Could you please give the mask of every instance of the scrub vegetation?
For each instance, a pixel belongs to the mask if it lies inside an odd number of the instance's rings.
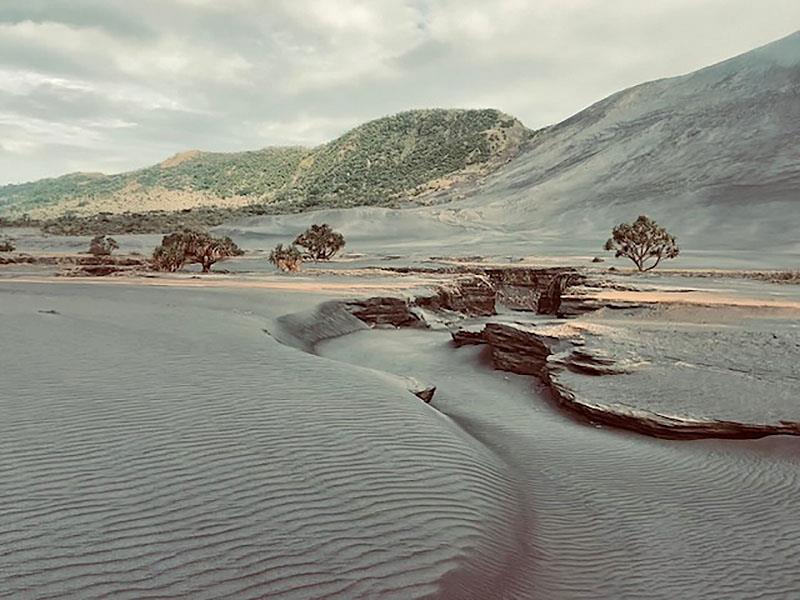
[[[43,225],[50,233],[87,234],[92,228],[91,219],[101,212],[114,226],[107,233],[170,231],[174,221],[188,227],[215,225],[208,221],[244,214],[295,212],[320,207],[342,207],[364,205],[389,205],[452,185],[458,179],[488,173],[514,155],[531,133],[515,119],[497,110],[454,110],[435,109],[409,111],[368,122],[317,148],[274,147],[256,151],[232,153],[184,152],[151,167],[120,174],[75,173],[56,178],[0,187],[0,212],[16,218],[26,212],[44,221]],[[182,207],[171,220],[158,211],[134,210],[130,206],[168,206],[172,203]],[[182,208],[205,207],[205,213],[190,215]]]
[[[200,264],[204,273],[210,272],[212,265],[231,257],[243,255],[245,253],[228,237],[216,238],[205,232],[187,229],[164,236],[161,244],[154,250],[152,261],[153,269],[172,272],[180,270],[185,264]]]
[[[89,253],[95,256],[108,256],[112,254],[114,250],[120,249],[116,239],[103,235],[97,235],[90,241]]]
[[[268,259],[276,268],[283,272],[289,273],[298,272],[301,268],[303,260],[302,252],[294,245],[285,246],[279,243],[271,252]]]
[[[641,215],[632,223],[623,223],[616,226],[612,231],[612,237],[608,239],[604,247],[606,251],[615,251],[615,256],[628,258],[633,262],[639,271],[648,271],[654,269],[662,260],[676,258],[679,254],[679,249],[675,237],[669,234],[665,228],[659,226],[656,222],[645,215]]]
[[[342,234],[334,231],[329,225],[325,224],[320,225],[314,224],[294,240],[294,245],[299,246],[305,249],[304,258],[318,261],[325,260],[329,260],[339,251],[345,246],[345,240]]]

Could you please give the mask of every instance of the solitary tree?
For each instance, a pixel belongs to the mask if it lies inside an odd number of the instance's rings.
[[[294,240],[294,244],[305,249],[305,256],[313,260],[329,260],[340,250],[345,246],[345,240],[342,234],[333,231],[329,225],[325,224],[320,225],[314,224]]]
[[[113,251],[118,249],[119,246],[115,239],[112,238],[105,235],[98,235],[93,237],[90,243],[89,253],[95,256],[106,256],[111,255]]]
[[[4,238],[0,240],[0,252],[13,252],[15,249],[14,241],[10,238]]]
[[[284,246],[280,244],[271,251],[269,257],[269,261],[279,269],[284,272],[296,272],[300,270],[302,263],[302,254],[295,245]]]
[[[233,256],[239,256],[245,253],[228,237],[215,238],[207,233],[194,230],[187,229],[164,236],[161,245],[155,249],[152,259],[153,267],[159,270],[176,272],[186,264],[200,264],[203,272],[210,272],[212,265]]]
[[[634,263],[639,271],[648,271],[654,268],[664,259],[673,259],[679,255],[679,248],[674,237],[654,221],[646,216],[642,215],[633,223],[623,223],[616,226],[612,231],[612,237],[605,243],[605,251],[615,251],[617,257],[627,257]]]

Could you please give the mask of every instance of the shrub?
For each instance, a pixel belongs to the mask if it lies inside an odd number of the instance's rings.
[[[233,256],[239,256],[245,253],[228,237],[216,238],[205,232],[187,229],[163,237],[161,245],[156,248],[153,254],[152,261],[153,267],[157,270],[174,272],[180,269],[186,264],[200,264],[204,273],[210,272],[212,265]]]
[[[13,252],[15,249],[14,241],[10,238],[0,239],[0,252]]]
[[[305,249],[305,256],[313,260],[328,260],[334,256],[339,250],[345,246],[345,241],[343,235],[334,231],[326,224],[319,225],[314,224],[294,240],[294,244]]]
[[[674,237],[654,221],[646,216],[642,215],[634,222],[630,224],[624,223],[618,225],[612,231],[612,237],[605,243],[605,251],[616,251],[615,257],[627,257],[634,263],[639,271],[648,271],[653,269],[664,259],[673,259],[679,255],[679,248]],[[649,266],[647,261],[653,261]]]
[[[284,246],[280,244],[271,251],[269,256],[269,260],[275,267],[284,272],[298,272],[301,267],[303,258],[302,254],[295,245]]]
[[[113,251],[118,249],[119,246],[115,239],[112,238],[105,235],[98,235],[93,237],[90,243],[89,253],[95,256],[106,256],[111,255]]]

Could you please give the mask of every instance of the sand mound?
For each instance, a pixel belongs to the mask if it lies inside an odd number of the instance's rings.
[[[748,600],[759,597],[794,598],[800,594],[800,553],[795,542],[800,534],[797,516],[800,487],[800,439],[778,438],[750,442],[657,440],[612,429],[594,428],[566,418],[532,388],[531,378],[491,370],[480,347],[452,348],[447,332],[414,329],[362,331],[321,343],[317,349],[323,356],[401,375],[411,374],[438,386],[432,404],[460,424],[510,465],[518,482],[530,526],[516,532],[526,552],[517,556],[517,577],[507,593],[488,594],[486,598],[620,599],[627,598]]]
[[[0,589],[10,597],[107,598],[180,597],[203,598],[500,598],[514,581],[511,573],[519,555],[520,503],[503,462],[454,423],[387,379],[278,344],[261,330],[280,314],[310,306],[308,300],[256,291],[113,286],[68,284],[50,286],[2,283],[0,323],[4,345],[15,350],[0,355],[3,385],[0,389],[0,498]]]

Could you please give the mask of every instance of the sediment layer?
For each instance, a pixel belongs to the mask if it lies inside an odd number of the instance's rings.
[[[752,424],[728,420],[700,419],[662,414],[621,404],[605,404],[581,399],[560,377],[565,370],[593,377],[625,374],[628,370],[611,359],[594,354],[582,347],[580,336],[559,337],[537,332],[535,327],[510,323],[488,323],[481,332],[467,331],[455,331],[452,335],[455,345],[486,343],[491,350],[493,368],[518,374],[535,376],[548,386],[556,403],[570,411],[595,423],[622,428],[657,437],[672,439],[722,438],[733,439],[753,439],[773,435],[800,435],[800,423],[784,421],[774,424]]]
[[[451,334],[455,346],[485,344],[490,348],[493,368],[536,377],[548,386],[556,403],[570,412],[594,423],[622,428],[651,436],[672,439],[722,438],[733,439],[753,439],[773,435],[800,435],[800,422],[754,423],[663,414],[620,403],[602,403],[583,398],[563,380],[566,373],[592,377],[620,376],[630,372],[631,367],[597,351],[586,348],[583,337],[575,330],[509,322],[488,322],[481,329],[467,328],[454,330]],[[516,309],[566,317],[600,308],[604,304],[571,295],[569,310],[562,310],[565,306],[562,296],[571,285],[584,282],[586,278],[570,269],[518,269],[488,271],[472,278],[462,278],[433,296],[415,299],[375,298],[353,302],[349,308],[352,314],[371,326],[427,327],[425,319],[418,309],[443,310],[471,317],[496,315],[496,303],[512,302]],[[635,304],[626,304],[623,308],[632,308]]]

